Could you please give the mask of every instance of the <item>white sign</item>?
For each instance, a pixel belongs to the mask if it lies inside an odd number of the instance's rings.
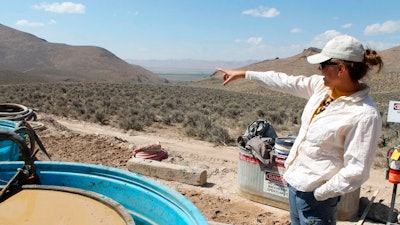
[[[285,180],[284,179],[282,174],[271,172],[267,170],[265,174],[265,178],[263,186],[263,192],[267,194],[271,194],[277,196],[288,198],[288,188]]]
[[[389,122],[393,122],[400,123],[400,101],[389,101],[388,113],[387,120]]]

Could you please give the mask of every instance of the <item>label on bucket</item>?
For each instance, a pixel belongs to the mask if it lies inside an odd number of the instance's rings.
[[[266,171],[265,174],[265,178],[263,187],[263,191],[274,195],[284,197],[288,197],[288,190],[286,182],[281,174],[268,171]]]

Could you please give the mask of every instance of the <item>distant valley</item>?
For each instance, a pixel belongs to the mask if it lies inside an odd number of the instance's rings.
[[[171,82],[184,82],[197,81],[212,75],[216,70],[217,67],[226,68],[230,68],[234,69],[258,62],[254,60],[242,61],[219,61],[197,60],[192,59],[172,60],[140,60],[124,59],[129,63],[139,65],[152,72],[164,79],[166,79]]]
[[[221,60],[219,61],[197,60],[192,59],[170,60],[140,60],[126,59],[127,62],[134,64],[139,65],[157,74],[201,74],[210,75],[215,72],[215,68],[219,67],[226,68],[237,68],[241,67],[258,62],[254,60],[240,61],[225,61]]]

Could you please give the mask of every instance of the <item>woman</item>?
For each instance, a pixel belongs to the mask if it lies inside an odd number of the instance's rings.
[[[307,57],[308,62],[312,64],[320,64],[318,69],[323,75],[301,76],[291,76],[273,71],[263,72],[217,69],[223,73],[225,85],[237,79],[242,78],[261,81],[270,89],[291,94],[295,96],[308,99],[301,118],[302,124],[295,142],[285,163],[286,170],[284,177],[288,184],[291,221],[292,225],[305,224],[336,224],[336,217],[337,205],[341,195],[356,190],[368,179],[370,168],[373,162],[382,124],[380,114],[369,94],[370,87],[360,81],[372,67],[378,66],[378,73],[383,68],[383,61],[376,51],[369,49],[365,50],[360,42],[351,36],[343,35],[335,38],[328,42],[320,53]]]

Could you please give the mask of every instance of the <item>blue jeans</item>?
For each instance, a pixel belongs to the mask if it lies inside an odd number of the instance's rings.
[[[289,192],[289,201],[291,221],[291,225],[331,225],[336,224],[336,219],[337,205],[341,197],[336,197],[328,199],[324,201],[317,201],[314,196],[312,192],[304,192],[298,191],[294,188],[288,184]]]

